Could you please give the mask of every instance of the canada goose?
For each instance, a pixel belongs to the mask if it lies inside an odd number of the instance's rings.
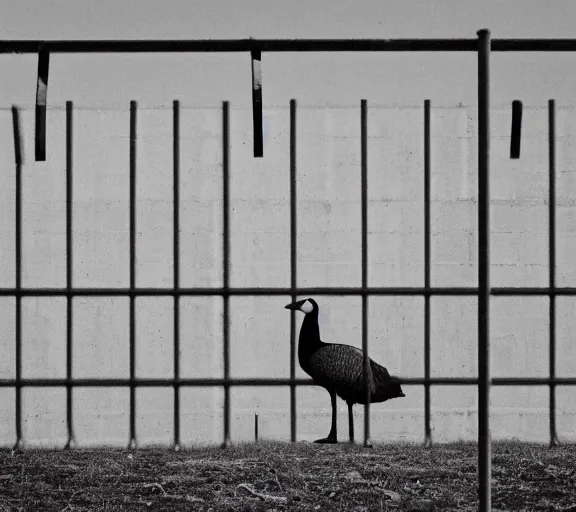
[[[332,420],[330,432],[326,438],[318,439],[315,443],[337,443],[336,406],[336,396],[342,398],[348,404],[350,442],[354,442],[354,428],[352,407],[354,403],[365,404],[366,392],[363,375],[363,351],[350,345],[326,343],[321,341],[318,320],[319,307],[313,299],[308,298],[285,306],[286,309],[301,311],[305,314],[299,337],[298,352],[299,364],[306,373],[311,376],[316,384],[325,388],[331,396],[332,414]],[[370,403],[381,402],[394,398],[405,396],[396,378],[391,377],[387,369],[370,359],[370,370],[369,375],[371,391]]]

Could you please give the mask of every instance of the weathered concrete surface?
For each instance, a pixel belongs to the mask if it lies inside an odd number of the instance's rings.
[[[304,286],[360,285],[361,272],[359,108],[303,108],[298,111],[298,284]],[[265,158],[252,158],[251,111],[231,110],[231,286],[288,286],[290,282],[289,203],[289,117],[287,108],[265,111]],[[369,112],[369,284],[377,286],[421,286],[423,282],[423,110],[371,108]],[[75,114],[74,205],[74,286],[128,286],[128,111],[76,110]],[[497,286],[546,286],[548,282],[548,232],[547,110],[527,107],[524,112],[521,160],[509,160],[510,109],[492,112],[492,285]],[[432,113],[432,285],[437,286],[475,286],[477,273],[477,141],[474,109],[434,109]],[[220,286],[222,282],[222,230],[221,111],[183,109],[181,116],[181,286]],[[65,286],[65,196],[64,111],[48,111],[47,163],[33,163],[33,112],[23,112],[25,163],[23,170],[23,286]],[[137,286],[172,287],[172,203],[171,110],[140,109],[138,115]],[[289,377],[289,315],[283,308],[289,297],[239,297],[230,299],[231,376],[236,377]],[[548,298],[493,298],[491,331],[493,376],[548,376]],[[128,377],[128,298],[75,298],[73,368],[74,377]],[[424,376],[422,297],[382,297],[369,299],[370,354],[396,374],[412,377]],[[466,297],[432,298],[432,376],[474,376],[477,372],[476,300]],[[24,298],[23,303],[23,377],[65,377],[66,302],[63,298]],[[222,377],[222,299],[194,297],[181,300],[181,375],[185,377]],[[557,234],[557,285],[576,286],[576,245],[575,112],[570,107],[558,111]],[[126,444],[128,436],[128,390],[87,388],[74,390],[74,423],[80,444]],[[492,396],[492,437],[546,441],[548,433],[548,389],[544,387],[495,387]],[[169,298],[138,298],[136,328],[137,377],[171,377],[173,373],[173,301]],[[259,413],[261,438],[289,439],[289,389],[231,388],[233,440],[252,439],[254,414]],[[14,286],[14,172],[10,110],[1,110],[0,123],[0,286]],[[62,445],[65,440],[65,390],[32,388],[23,390],[24,436],[28,444]],[[432,387],[433,434],[436,441],[476,438],[476,393],[474,387]],[[418,386],[406,386],[407,397],[371,407],[374,441],[423,439],[423,389]],[[222,389],[184,388],[181,392],[183,443],[217,443],[222,439]],[[171,442],[173,390],[144,388],[137,391],[137,432],[140,445]],[[358,297],[316,297],[321,307],[321,332],[324,340],[361,346],[361,303]],[[320,388],[298,388],[298,439],[313,439],[327,434],[330,412],[328,394]],[[576,349],[571,337],[576,325],[576,298],[557,298],[557,375],[576,375]],[[0,297],[0,378],[14,377],[14,298]],[[576,439],[576,388],[557,387],[558,428],[561,439]],[[0,445],[14,442],[14,390],[0,388]],[[346,407],[341,402],[338,420],[342,439],[347,437]],[[357,432],[362,433],[363,410],[356,407]]]

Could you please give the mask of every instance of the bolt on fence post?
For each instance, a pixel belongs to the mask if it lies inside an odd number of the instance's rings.
[[[489,69],[491,44],[489,31],[484,29],[477,32],[478,38],[478,225],[479,233],[478,316],[478,461],[479,487],[479,512],[491,512],[491,444],[489,423],[490,417],[490,349],[489,326],[490,291],[490,260],[489,256],[490,232],[489,202],[490,138],[490,80]]]

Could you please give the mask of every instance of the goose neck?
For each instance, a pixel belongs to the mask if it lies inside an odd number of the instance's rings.
[[[318,312],[313,312],[306,315],[304,319],[300,333],[300,342],[304,342],[307,344],[314,344],[320,342],[320,337],[318,319]]]

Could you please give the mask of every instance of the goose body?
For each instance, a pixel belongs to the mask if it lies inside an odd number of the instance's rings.
[[[331,396],[332,408],[332,426],[328,437],[315,441],[323,443],[337,443],[336,414],[336,395],[347,403],[349,412],[349,421],[350,441],[354,442],[354,430],[352,408],[354,404],[366,404],[366,389],[363,371],[363,351],[350,345],[327,343],[323,342],[320,338],[318,319],[318,304],[312,299],[307,299],[286,306],[286,308],[301,311],[306,314],[300,332],[298,350],[299,364],[306,373],[311,376],[316,384],[325,388]],[[391,376],[385,367],[370,359],[370,369],[368,376],[370,391],[370,403],[383,402],[390,399],[405,396],[397,379]]]

